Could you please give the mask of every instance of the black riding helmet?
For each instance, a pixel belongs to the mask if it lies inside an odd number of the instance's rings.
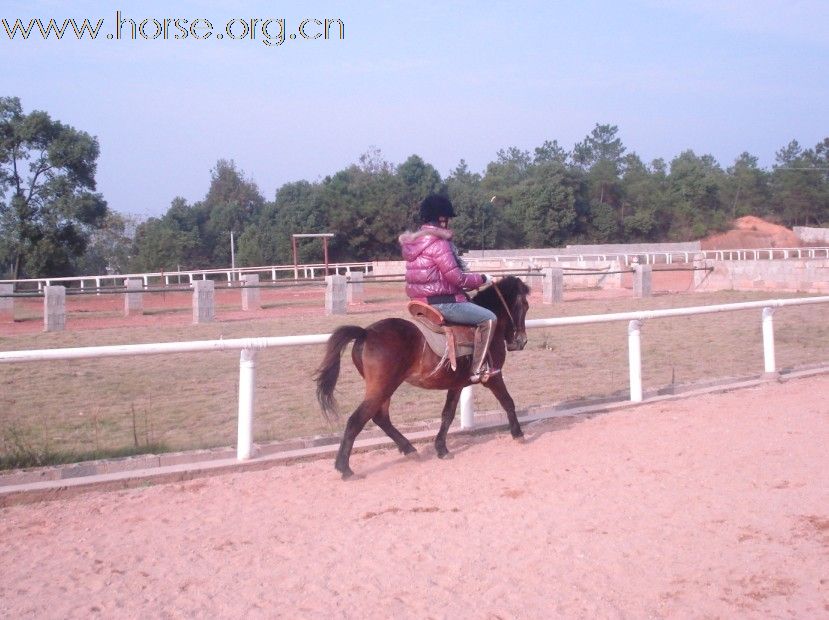
[[[439,217],[455,217],[455,213],[450,200],[443,195],[433,194],[426,197],[422,202],[420,206],[420,218],[423,223],[432,223],[437,222]]]

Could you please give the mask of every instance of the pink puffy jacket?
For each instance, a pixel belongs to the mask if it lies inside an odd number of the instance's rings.
[[[468,300],[463,291],[477,289],[485,281],[481,274],[464,272],[459,265],[451,244],[452,232],[447,229],[424,224],[418,231],[404,233],[399,238],[402,248],[403,257],[406,261],[406,293],[412,300],[427,301],[426,297],[452,295],[459,302]]]

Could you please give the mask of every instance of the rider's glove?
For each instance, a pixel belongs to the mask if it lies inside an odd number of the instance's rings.
[[[479,289],[480,290],[487,288],[493,284],[494,284],[494,276],[487,274],[481,274],[483,281]]]

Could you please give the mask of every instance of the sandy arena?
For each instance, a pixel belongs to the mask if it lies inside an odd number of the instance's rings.
[[[403,458],[390,448],[355,454],[351,464],[361,478],[343,483],[327,459],[217,477],[117,492],[97,492],[49,503],[15,506],[0,510],[0,616],[10,618],[275,618],[551,618],[829,618],[829,398],[829,374],[726,393],[645,405],[586,418],[569,418],[528,425],[526,443],[514,442],[507,433],[449,437],[454,459],[440,462],[430,444],[419,445],[419,458]]]

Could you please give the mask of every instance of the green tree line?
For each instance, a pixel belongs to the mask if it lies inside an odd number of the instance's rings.
[[[334,233],[328,252],[332,262],[399,258],[398,234],[417,225],[417,204],[430,192],[444,193],[453,201],[458,217],[452,222],[460,249],[558,247],[571,243],[620,243],[694,240],[727,229],[733,218],[754,214],[786,225],[829,226],[829,137],[812,148],[802,148],[795,140],[778,150],[772,169],[761,169],[755,156],[745,152],[725,169],[713,157],[686,150],[669,161],[658,159],[647,163],[624,146],[615,125],[599,124],[568,152],[555,140],[546,140],[531,152],[513,146],[499,151],[482,173],[473,172],[462,159],[446,178],[416,154],[395,166],[376,149],[370,149],[355,163],[315,183],[303,180],[283,184],[271,202],[232,160],[219,160],[211,171],[206,197],[192,204],[177,196],[164,214],[139,223],[107,209],[93,182],[99,144],[93,137],[51,120],[44,112],[23,113],[18,99],[0,97],[0,268],[6,275],[27,277],[224,267],[231,263],[230,234],[235,233],[237,266],[284,264],[292,261],[291,233]],[[298,246],[302,263],[322,260],[321,242],[305,241]]]

